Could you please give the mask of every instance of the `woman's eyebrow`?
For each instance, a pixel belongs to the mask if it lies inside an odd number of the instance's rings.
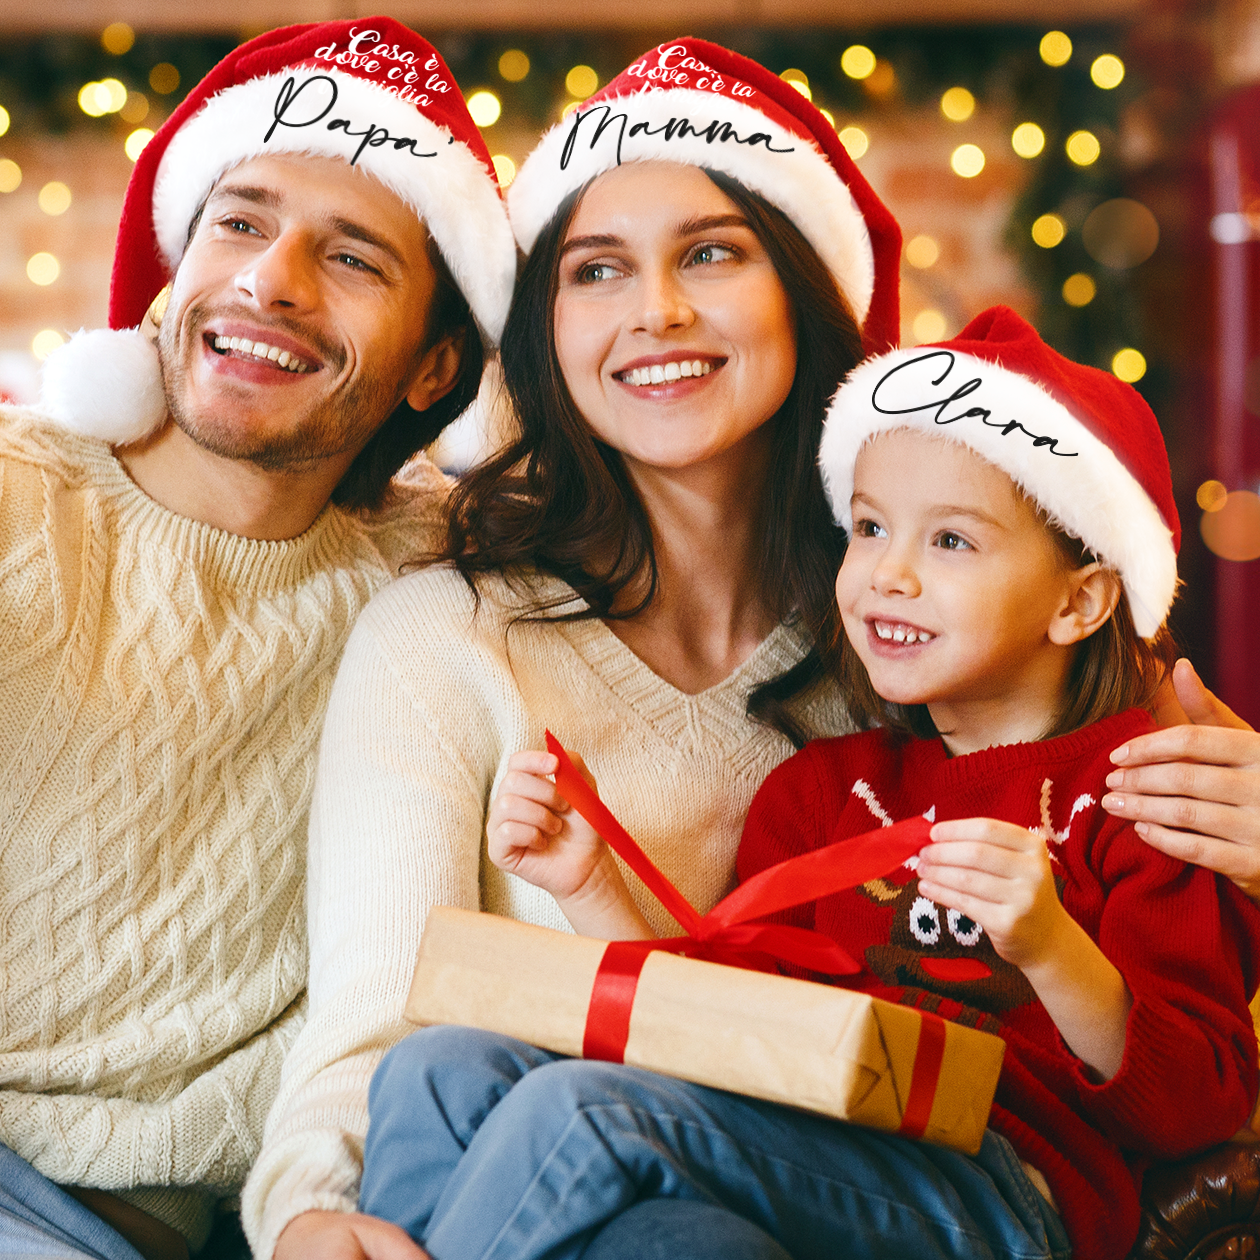
[[[561,257],[573,250],[587,248],[602,248],[617,247],[624,244],[623,239],[615,235],[596,234],[572,238],[564,243],[560,252]]]
[[[747,220],[743,215],[734,213],[721,215],[695,217],[682,221],[675,230],[677,236],[690,236],[725,227],[750,227]]]

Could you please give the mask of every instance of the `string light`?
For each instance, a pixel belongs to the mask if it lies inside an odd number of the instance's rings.
[[[1066,223],[1059,215],[1052,213],[1042,214],[1032,225],[1031,233],[1034,243],[1045,249],[1055,248],[1066,236]]]
[[[1064,301],[1069,305],[1077,308],[1086,306],[1096,297],[1096,285],[1092,277],[1085,273],[1075,273],[1066,279],[1061,290]]]
[[[1196,492],[1196,501],[1199,507],[1206,512],[1215,512],[1223,508],[1228,495],[1227,487],[1219,480],[1211,479],[1201,483]]]
[[[127,156],[132,162],[136,162],[144,148],[153,137],[154,133],[152,129],[146,128],[137,128],[129,134],[124,143],[124,149]]]
[[[983,171],[985,164],[985,155],[979,147],[973,144],[964,144],[955,149],[951,157],[950,164],[955,173],[964,178],[973,178]]]
[[[180,83],[180,72],[172,63],[162,62],[152,68],[149,75],[149,82],[152,89],[160,95],[169,95],[177,89]]]
[[[50,216],[59,216],[69,209],[72,201],[71,192],[67,185],[59,181],[51,181],[43,186],[38,195],[38,204],[41,211]]]
[[[852,45],[843,52],[840,59],[840,68],[847,77],[856,80],[867,79],[874,71],[877,59],[871,49],[863,45]]]
[[[102,81],[94,81],[84,84],[78,95],[78,103],[81,110],[90,117],[100,117],[106,114],[119,112],[126,103],[128,96],[127,88],[117,79],[109,78]]]
[[[1147,368],[1147,361],[1140,351],[1130,347],[1122,349],[1115,354],[1112,360],[1111,369],[1114,375],[1121,380],[1129,383],[1133,383],[1141,379],[1145,375]]]
[[[0,136],[6,134],[10,125],[10,116],[7,110],[2,106],[0,106]]]
[[[11,193],[19,187],[22,181],[22,174],[20,166],[10,159],[0,159],[0,193]]]
[[[135,42],[135,35],[133,30],[127,23],[119,21],[112,23],[106,27],[102,33],[100,41],[103,49],[110,54],[120,56],[130,51]]]
[[[1120,58],[1111,54],[1103,54],[1096,58],[1091,65],[1091,78],[1095,85],[1105,90],[1115,89],[1125,78],[1125,67]]]
[[[946,336],[946,322],[944,316],[939,310],[929,308],[920,311],[915,317],[912,326],[913,335],[918,343],[940,341]]]
[[[37,360],[42,362],[56,349],[65,343],[65,337],[55,329],[44,329],[37,333],[32,340],[31,347],[32,353]]]
[[[1071,56],[1073,48],[1071,40],[1064,32],[1054,30],[1047,33],[1040,42],[1039,49],[1040,56],[1044,63],[1053,67],[1058,67],[1067,63]]]
[[[1018,125],[1012,133],[1011,142],[1014,152],[1022,158],[1029,159],[1036,157],[1043,151],[1045,144],[1045,134],[1041,127],[1031,122],[1025,122]]]
[[[869,139],[866,132],[859,127],[850,125],[841,130],[838,137],[851,158],[856,161],[866,154],[869,147]]]
[[[1068,139],[1065,146],[1068,157],[1075,164],[1079,166],[1086,166],[1091,165],[1098,159],[1101,149],[1098,139],[1092,132],[1085,130],[1080,130],[1073,133]]]
[[[789,68],[781,73],[779,77],[790,85],[808,100],[812,100],[812,94],[807,75],[799,69]]]
[[[509,49],[500,56],[498,63],[498,70],[501,77],[506,81],[515,83],[524,80],[530,72],[531,64],[528,55],[519,49]]]
[[[467,100],[467,107],[473,120],[479,128],[487,128],[496,123],[500,117],[502,108],[500,100],[494,93],[487,90],[480,90],[473,93]]]
[[[50,253],[40,251],[29,258],[26,267],[27,275],[31,282],[41,287],[45,287],[55,282],[60,273],[60,264],[58,259]]]
[[[577,65],[569,70],[565,79],[565,86],[570,95],[581,101],[586,99],[597,91],[599,84],[598,74],[588,65]]]
[[[516,165],[510,156],[503,154],[496,154],[491,159],[494,167],[496,178],[501,188],[507,188],[512,182],[516,173]]]
[[[929,235],[920,234],[912,238],[906,245],[905,254],[907,262],[912,266],[918,269],[930,268],[938,261],[940,254],[940,248],[938,242]]]
[[[965,121],[971,117],[974,112],[976,103],[973,94],[967,89],[963,87],[951,87],[942,96],[940,100],[940,111],[949,121],[960,122]]]

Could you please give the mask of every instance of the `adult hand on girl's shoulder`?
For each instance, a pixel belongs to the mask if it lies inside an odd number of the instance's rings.
[[[1172,680],[1176,700],[1189,724],[1176,725],[1133,739],[1110,755],[1117,767],[1107,778],[1108,791],[1101,803],[1110,814],[1133,821],[1141,838],[1167,855],[1223,873],[1254,899],[1260,901],[1260,735],[1205,688],[1189,661],[1178,660]]]
[[[274,1260],[430,1260],[429,1256],[400,1227],[380,1218],[363,1214],[331,1211],[310,1211],[293,1218],[281,1233],[274,1252]]]

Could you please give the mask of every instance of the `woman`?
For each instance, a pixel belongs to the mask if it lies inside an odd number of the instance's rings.
[[[504,376],[523,424],[520,441],[465,482],[453,505],[448,567],[429,567],[402,580],[359,624],[330,701],[312,817],[309,881],[312,1018],[291,1053],[263,1150],[246,1192],[245,1217],[256,1253],[280,1255],[414,1254],[380,1222],[353,1215],[370,1077],[383,1052],[407,1030],[400,1017],[426,909],[434,903],[482,908],[548,926],[564,926],[549,897],[482,862],[486,809],[513,751],[539,745],[546,725],[585,754],[608,802],[690,901],[706,910],[728,889],[743,815],[761,779],[805,737],[847,729],[841,697],[820,679],[832,634],[832,586],[842,541],[827,509],[815,460],[825,402],[864,349],[888,344],[895,329],[899,232],[817,110],[755,63],[695,40],[657,48],[544,141],[518,177],[513,209],[527,261],[504,342]],[[668,917],[638,888],[642,909],[661,931]]]

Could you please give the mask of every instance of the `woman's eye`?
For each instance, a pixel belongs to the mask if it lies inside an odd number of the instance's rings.
[[[593,262],[585,264],[578,269],[575,276],[578,283],[583,284],[594,284],[612,279],[617,275],[617,271],[611,264],[602,262]]]
[[[972,549],[971,543],[961,535],[955,532],[946,530],[937,536],[936,545],[946,550],[965,550]]]
[[[689,261],[694,264],[705,265],[728,261],[736,258],[737,253],[731,246],[711,243],[699,246],[694,250]]]

